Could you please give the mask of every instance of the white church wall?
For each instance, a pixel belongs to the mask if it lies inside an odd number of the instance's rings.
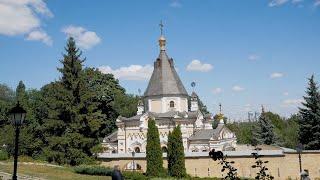
[[[161,99],[150,99],[148,100],[149,102],[149,111],[152,112],[161,113],[163,110],[162,106],[162,102]]]

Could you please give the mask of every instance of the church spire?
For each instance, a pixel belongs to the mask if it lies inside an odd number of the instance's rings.
[[[219,104],[219,115],[218,116],[219,120],[219,124],[224,124],[224,115],[222,113],[222,106],[220,102]]]
[[[160,34],[159,43],[160,49],[161,51],[165,51],[166,40],[163,34],[163,28],[164,26],[161,20],[159,25],[160,29]]]

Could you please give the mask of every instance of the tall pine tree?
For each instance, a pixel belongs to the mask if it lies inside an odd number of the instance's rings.
[[[162,175],[163,169],[162,151],[161,148],[159,134],[157,126],[156,128],[155,120],[151,119],[149,119],[148,123],[147,142],[146,151],[147,167],[146,174],[149,176],[155,177],[159,177]]]
[[[101,134],[102,128],[106,126],[105,124],[106,115],[102,113],[98,106],[102,103],[97,100],[96,94],[94,92],[88,85],[84,76],[84,71],[82,68],[84,60],[81,57],[81,52],[76,46],[76,44],[73,38],[69,38],[66,47],[66,54],[63,55],[63,60],[61,60],[63,67],[58,69],[62,75],[61,80],[47,85],[42,88],[43,96],[45,107],[41,110],[45,116],[42,127],[43,129],[43,140],[45,144],[44,155],[48,160],[63,164],[77,165],[89,161],[96,151],[101,139],[106,134]]]
[[[42,154],[47,160],[62,164],[76,165],[90,161],[102,150],[101,142],[104,137],[115,129],[115,120],[118,115],[124,113],[132,114],[133,110],[128,110],[125,112],[118,111],[119,105],[128,106],[132,106],[133,101],[131,97],[126,95],[124,89],[120,86],[118,81],[110,74],[102,74],[99,70],[92,68],[82,68],[84,60],[81,56],[81,52],[77,47],[73,38],[69,38],[65,49],[66,51],[61,61],[62,67],[57,70],[62,73],[59,81],[53,82],[45,86],[41,90],[41,100],[42,106],[37,109],[37,115],[40,117],[41,131],[40,137],[44,143],[42,151]],[[127,103],[125,99],[128,99]],[[117,105],[114,103],[117,101]]]
[[[264,110],[264,107],[262,107],[262,111],[256,126],[255,130],[253,134],[255,138],[253,141],[253,143],[254,145],[259,144],[265,144],[269,145],[277,143],[276,142],[276,136],[274,132],[274,128],[273,125],[266,114]]]
[[[175,177],[182,178],[187,176],[185,165],[184,148],[182,139],[182,135],[180,125],[179,125],[175,127],[172,133],[169,133],[168,142],[168,171],[169,175]]]
[[[299,141],[304,145],[306,149],[313,150],[319,150],[320,148],[320,97],[318,88],[317,84],[314,79],[314,75],[313,74],[309,80],[309,85],[306,91],[306,96],[304,96],[304,100],[306,101],[301,104],[305,107],[299,108],[299,112],[301,116],[301,117],[298,122],[299,122]]]

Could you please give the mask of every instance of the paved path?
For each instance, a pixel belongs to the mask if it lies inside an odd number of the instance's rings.
[[[46,179],[35,177],[30,176],[19,174],[18,174],[18,179],[21,180],[44,180]],[[0,180],[11,180],[12,178],[12,174],[7,173],[3,172],[0,171]]]

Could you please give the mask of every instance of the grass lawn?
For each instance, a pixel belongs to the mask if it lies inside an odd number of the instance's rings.
[[[83,175],[74,173],[72,168],[66,167],[54,167],[42,165],[30,164],[18,164],[18,174],[30,176],[40,178],[51,180],[57,180],[55,179],[64,180],[75,180],[73,179],[82,180],[111,180],[111,177],[105,176],[95,176]],[[0,161],[0,171],[12,174],[13,170],[13,163],[11,162],[4,161]]]

